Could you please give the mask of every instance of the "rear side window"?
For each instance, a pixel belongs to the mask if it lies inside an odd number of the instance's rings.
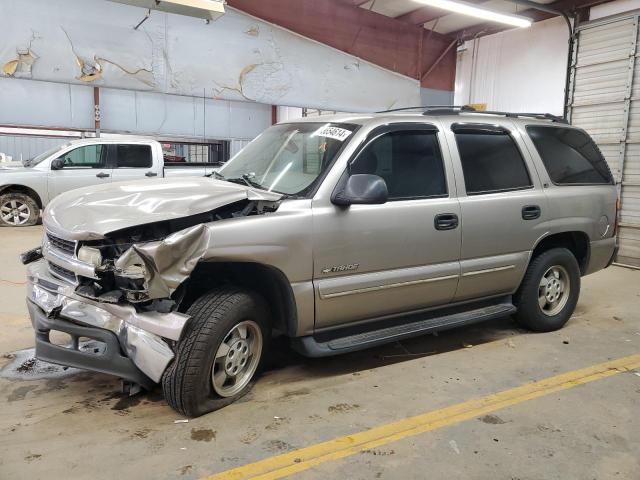
[[[152,166],[152,161],[151,146],[147,145],[127,144],[119,144],[115,146],[116,156],[115,168],[148,168]]]
[[[568,128],[541,126],[528,126],[527,131],[539,153],[553,183],[562,185],[581,184],[613,184],[613,179],[606,161],[593,141],[584,131]]]
[[[488,126],[473,127],[465,125],[457,126],[451,126],[454,131],[462,166],[467,194],[472,195],[521,189],[531,187],[532,185],[524,160],[518,148],[513,139],[505,129]]]
[[[446,178],[441,154],[435,132],[420,130],[403,130],[390,132],[382,135],[370,142],[360,153],[350,166],[349,174],[374,174],[383,178],[387,185],[390,200],[397,200],[447,196]]]

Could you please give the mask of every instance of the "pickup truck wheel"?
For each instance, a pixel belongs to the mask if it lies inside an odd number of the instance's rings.
[[[514,298],[517,308],[516,319],[524,326],[534,331],[545,332],[557,330],[564,326],[572,314],[578,301],[580,289],[580,270],[576,259],[570,251],[564,248],[555,248],[544,252],[533,259],[530,264],[521,285]]]
[[[16,193],[7,193],[0,196],[0,226],[31,226],[36,224],[39,218],[40,210],[35,200],[26,194]]]
[[[270,335],[268,307],[261,297],[253,293],[233,288],[224,288],[215,290],[197,299],[186,312],[191,317],[175,350],[175,359],[163,374],[162,383],[165,399],[172,408],[184,415],[194,417],[219,409],[235,401],[248,392],[266,356]]]

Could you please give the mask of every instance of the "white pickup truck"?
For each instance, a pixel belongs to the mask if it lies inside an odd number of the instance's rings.
[[[49,201],[59,194],[77,188],[123,181],[180,176],[203,176],[212,174],[217,165],[205,163],[181,163],[165,164],[161,143],[151,139],[126,136],[75,140],[49,150],[29,160],[0,164],[0,226],[27,226],[36,224],[40,216],[40,212]]]

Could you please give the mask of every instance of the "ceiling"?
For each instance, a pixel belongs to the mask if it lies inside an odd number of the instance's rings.
[[[459,34],[472,27],[488,23],[485,20],[450,12],[426,5],[414,0],[347,0],[355,6],[416,25],[424,25],[424,28],[443,34]],[[504,0],[466,0],[467,2],[476,4],[493,11],[512,14],[520,14],[539,20],[554,16],[549,14],[542,14],[538,11],[533,11],[528,7]],[[555,9],[557,4],[561,10],[586,4],[603,3],[595,1],[573,1],[535,0],[535,3],[552,5]]]

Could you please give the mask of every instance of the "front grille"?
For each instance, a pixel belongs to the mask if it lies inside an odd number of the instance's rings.
[[[73,283],[77,281],[75,273],[71,271],[57,265],[51,262],[48,262],[49,270],[55,275],[61,278],[69,281]]]
[[[47,237],[52,247],[53,247],[70,255],[75,255],[75,251],[76,243],[73,241],[65,240],[55,236],[47,232]]]

